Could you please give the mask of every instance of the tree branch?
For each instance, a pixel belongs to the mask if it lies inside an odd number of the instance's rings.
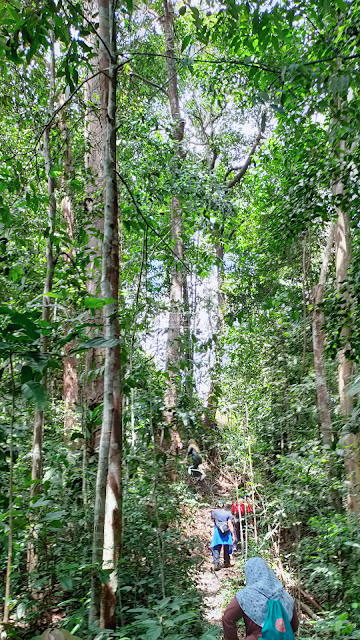
[[[109,69],[103,69],[98,71],[92,75],[87,77],[76,87],[72,93],[53,113],[49,120],[43,126],[41,131],[38,137],[36,143],[36,147],[45,130],[51,125],[54,120],[56,116],[73,98],[85,84],[96,77],[102,73],[106,74],[105,72]],[[116,66],[118,69],[130,62],[131,58]]]
[[[90,20],[69,0],[66,0],[67,3],[85,20],[91,28],[93,32],[101,42],[107,51],[109,55],[110,61],[111,59],[111,54],[109,49],[106,43],[95,28]]]
[[[187,266],[176,254],[171,247],[163,238],[159,232],[157,232],[147,220],[143,214],[137,203],[135,198],[130,188],[125,180],[117,170],[116,171],[117,175],[126,188],[135,207],[138,213],[146,225],[156,236],[160,238],[163,243],[171,252],[176,258],[184,267],[189,274],[191,274],[190,270]]]
[[[226,188],[229,189],[236,185],[243,177],[247,171],[251,163],[253,157],[255,153],[257,147],[260,143],[264,137],[262,131],[260,130],[255,140],[247,158],[244,164],[238,172],[233,179],[226,183]]]
[[[164,93],[167,97],[168,95],[168,94],[166,90],[161,86],[131,71],[130,78],[136,78],[153,87]]]

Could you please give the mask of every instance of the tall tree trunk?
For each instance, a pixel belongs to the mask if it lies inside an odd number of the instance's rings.
[[[104,534],[103,569],[111,571],[109,581],[102,587],[100,611],[100,626],[109,629],[116,629],[116,597],[118,585],[118,564],[121,553],[122,521],[122,412],[121,377],[121,366],[120,347],[118,343],[115,347],[114,381],[113,392],[113,414],[109,456],[109,466],[107,478],[106,491]],[[113,237],[112,250],[111,289],[112,297],[118,306],[120,248],[119,244],[117,192],[116,190],[115,197],[116,216],[114,221],[115,226]],[[116,335],[119,336],[118,320],[116,318]],[[114,159],[116,157],[116,145],[113,150]],[[116,48],[113,54],[116,58]],[[115,143],[115,138],[111,141]]]
[[[339,168],[334,177],[332,192],[336,199],[336,208],[337,218],[335,234],[336,268],[336,280],[339,298],[345,308],[351,304],[349,291],[346,285],[349,275],[349,270],[351,262],[351,238],[349,216],[345,201],[345,189],[342,175],[344,167],[346,150],[345,141],[341,139],[336,150]],[[343,443],[345,454],[345,468],[347,487],[347,505],[348,511],[356,516],[360,516],[360,458],[359,433],[349,433],[343,437]],[[342,332],[342,339],[344,346],[338,351],[338,379],[340,406],[341,413],[345,421],[350,419],[353,407],[353,399],[348,393],[349,387],[353,374],[353,364],[346,356],[346,352],[351,330],[349,326],[344,326]],[[338,105],[339,111],[342,107]]]
[[[85,206],[87,218],[88,247],[89,253],[88,276],[86,286],[89,297],[96,297],[100,296],[100,270],[102,250],[101,240],[104,230],[104,218],[105,180],[104,165],[105,161],[104,152],[106,146],[107,116],[109,85],[109,80],[107,71],[91,79],[86,85],[85,99],[86,103],[85,128],[86,151],[85,156],[85,167],[88,176],[87,193]],[[91,22],[95,21],[99,23],[97,31],[101,39],[94,33],[89,36],[89,44],[96,56],[93,62],[93,71],[108,70],[110,62],[108,50],[103,44],[108,36],[106,32],[108,20],[103,17],[107,11],[102,0],[87,0],[86,7],[87,18]],[[103,401],[104,385],[103,377],[99,372],[104,365],[104,349],[88,349],[86,356],[86,372],[87,376],[86,391],[87,406],[93,408],[97,406]],[[98,332],[102,331],[102,315],[100,311],[95,311],[95,317],[91,316],[92,322],[96,322],[99,327]],[[95,332],[91,330],[90,334],[94,336]]]
[[[107,130],[104,160],[105,190],[104,236],[103,241],[101,290],[103,298],[111,299],[116,295],[115,302],[105,305],[104,310],[105,337],[110,343],[105,350],[104,397],[103,416],[100,441],[95,504],[92,561],[95,568],[92,578],[89,623],[92,624],[99,614],[100,606],[101,587],[97,569],[100,567],[105,556],[107,567],[113,569],[112,582],[105,591],[102,601],[101,625],[115,624],[116,572],[116,565],[119,549],[118,533],[120,529],[121,515],[120,508],[121,476],[121,413],[119,373],[119,335],[117,318],[118,266],[119,259],[118,246],[116,169],[116,95],[117,73],[115,0],[99,0],[99,30],[109,52],[108,87]],[[104,551],[104,537],[111,548]]]
[[[70,184],[72,169],[72,152],[68,132],[66,116],[66,110],[63,108],[60,113],[60,126],[64,148],[64,158],[62,182],[62,189],[63,193],[61,203],[61,208],[62,218],[65,223],[67,234],[70,241],[74,242],[74,210]],[[65,408],[64,421],[64,437],[66,440],[70,438],[75,425],[75,410],[78,399],[78,384],[77,365],[76,356],[70,355],[71,345],[67,343],[64,347],[63,372],[63,392]],[[64,258],[70,264],[73,253],[70,248],[70,254]],[[61,97],[60,104],[64,103],[64,96]]]
[[[183,237],[183,223],[181,202],[177,194],[173,194],[171,201],[171,228],[174,253],[178,259],[174,264],[171,274],[170,293],[170,305],[166,354],[167,386],[164,399],[165,403],[164,422],[170,430],[172,442],[171,448],[176,452],[176,429],[172,427],[174,412],[177,404],[179,381],[179,362],[181,354],[181,347],[180,342],[181,334],[184,278],[181,265],[184,256]],[[173,129],[173,139],[177,145],[176,154],[179,164],[184,157],[182,146],[184,135],[184,122],[181,118],[178,87],[178,80],[175,55],[173,13],[172,0],[163,0],[164,12],[162,19],[165,40],[168,83],[168,92]]]
[[[48,209],[48,219],[49,231],[46,241],[46,276],[44,286],[42,302],[42,320],[49,322],[50,318],[50,298],[47,294],[51,293],[55,266],[56,263],[53,252],[52,236],[54,232],[56,213],[55,181],[51,174],[52,164],[50,142],[50,136],[51,124],[45,128],[43,139],[43,151],[47,181],[48,196],[49,200]],[[30,497],[32,498],[38,493],[42,475],[43,439],[43,429],[44,411],[35,408],[32,453],[32,461]],[[51,47],[50,70],[49,105],[49,114],[53,112],[55,93],[55,61],[54,46],[53,43]],[[37,558],[33,537],[28,546],[27,563],[27,569],[29,574],[36,570]],[[48,350],[48,340],[47,336],[42,336],[41,341],[41,351],[44,355]],[[46,387],[46,375],[42,379],[42,384]]]
[[[219,376],[221,356],[222,350],[221,345],[221,341],[224,329],[224,321],[225,295],[223,287],[224,281],[224,245],[219,237],[214,243],[216,259],[217,283],[216,318],[216,336],[214,360],[214,365],[211,374],[210,387],[207,399],[207,405],[204,417],[204,425],[210,432],[216,421],[216,415],[218,403],[218,399],[216,389],[216,382]]]
[[[321,269],[318,284],[314,287],[313,294],[313,308],[312,323],[313,345],[315,380],[317,400],[317,406],[320,422],[321,434],[324,446],[330,448],[333,441],[333,433],[330,406],[330,399],[326,379],[324,349],[325,340],[324,327],[324,312],[321,306],[324,299],[326,280],[335,234],[335,224],[331,223],[328,234],[327,243],[323,256]],[[331,488],[330,497],[330,501],[337,510],[341,510],[341,499],[338,491],[333,488],[334,479],[336,478],[336,469],[334,464],[330,458],[328,465],[329,480]]]
[[[190,399],[193,394],[194,384],[193,375],[194,371],[193,362],[193,349],[191,331],[191,306],[189,296],[189,291],[187,277],[184,273],[183,278],[183,328],[184,350],[184,358],[186,362],[186,371],[185,390]]]

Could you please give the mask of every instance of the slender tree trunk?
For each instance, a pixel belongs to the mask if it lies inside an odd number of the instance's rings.
[[[317,406],[320,420],[321,432],[324,445],[331,445],[333,440],[333,436],[329,394],[327,386],[325,370],[324,345],[325,340],[324,329],[324,311],[320,305],[323,303],[327,273],[333,244],[335,235],[335,224],[331,223],[328,235],[326,247],[323,256],[321,270],[318,283],[314,288],[313,293],[313,316],[312,321],[313,343],[315,378],[317,397]]]
[[[336,280],[339,298],[346,309],[351,303],[349,291],[346,284],[349,276],[349,270],[351,262],[351,238],[349,216],[345,201],[345,188],[342,175],[345,161],[346,148],[344,140],[340,140],[337,150],[339,169],[335,174],[331,192],[336,198],[336,208],[337,218],[335,234],[336,268]],[[347,487],[347,505],[348,511],[356,516],[360,516],[360,456],[359,433],[349,433],[343,437],[343,443],[345,454],[345,468]],[[349,420],[353,409],[353,398],[348,393],[349,386],[353,375],[353,363],[346,357],[346,351],[349,347],[348,342],[351,331],[350,326],[344,326],[342,333],[342,339],[344,346],[338,351],[338,377],[340,408],[341,414],[345,420]]]
[[[102,565],[104,553],[105,517],[107,522],[107,541],[109,540],[108,529],[118,529],[121,514],[119,510],[119,479],[113,479],[115,458],[119,466],[121,459],[121,413],[114,391],[118,382],[118,374],[116,370],[118,354],[118,338],[117,305],[116,301],[104,306],[105,339],[111,344],[105,348],[104,396],[103,417],[100,440],[94,516],[94,526],[92,560],[95,569],[92,578],[89,623],[92,624],[99,614],[101,587],[97,569]],[[118,291],[118,253],[116,249],[118,241],[117,214],[116,161],[116,95],[117,73],[115,0],[99,0],[99,27],[102,38],[111,54],[108,72],[108,91],[107,130],[104,167],[105,181],[105,207],[101,289],[103,298],[112,299],[114,290]],[[106,615],[113,616],[114,602],[109,602],[109,610],[104,600],[101,623],[107,625]],[[113,547],[105,552],[112,557],[113,578],[117,577],[114,562],[116,552],[115,543],[109,542]],[[106,592],[108,598],[113,597],[114,584]],[[108,492],[108,510],[106,513],[106,496]],[[109,469],[109,453],[110,455],[110,474]],[[114,530],[112,534],[114,541]]]
[[[13,541],[13,463],[13,439],[15,408],[15,390],[13,364],[12,356],[11,354],[10,359],[11,389],[12,397],[11,410],[10,433],[10,447],[9,482],[9,490],[8,488],[9,502],[8,547],[7,564],[5,582],[5,599],[3,621],[8,624],[9,614],[9,605],[10,597],[12,561]]]
[[[42,302],[42,320],[49,322],[50,318],[50,298],[47,294],[51,293],[54,273],[56,263],[53,252],[52,236],[54,232],[56,213],[55,182],[51,174],[52,164],[50,142],[50,136],[51,124],[45,128],[43,139],[43,151],[47,181],[49,203],[48,208],[48,218],[49,232],[46,241],[46,276],[44,286]],[[38,493],[42,475],[43,437],[43,428],[44,412],[35,408],[34,419],[34,426],[32,450],[32,463],[30,497],[31,499]],[[50,71],[49,104],[49,114],[53,112],[55,93],[55,62],[54,47],[53,44],[51,48]],[[37,563],[36,551],[34,546],[33,537],[28,546],[27,567],[29,575],[35,571]],[[42,336],[41,341],[41,351],[44,355],[48,350],[48,340],[47,336]],[[46,375],[42,379],[42,384],[46,387]]]
[[[193,394],[194,383],[193,378],[193,351],[191,331],[191,307],[190,303],[187,277],[184,273],[183,282],[183,305],[184,309],[183,318],[184,353],[184,355],[187,364],[186,369],[186,375],[185,388],[187,395],[191,398]]]
[[[116,599],[118,584],[118,564],[121,553],[122,521],[122,409],[123,405],[121,391],[121,369],[120,346],[116,344],[115,349],[114,383],[113,390],[113,415],[109,455],[109,465],[106,488],[105,520],[104,531],[103,569],[111,571],[110,578],[106,585],[102,586],[100,612],[100,626],[109,629],[116,629]],[[112,248],[111,288],[112,296],[118,306],[120,246],[119,248],[117,191],[115,197],[116,214]],[[118,320],[116,318],[116,335],[119,336]],[[116,146],[113,150],[114,159],[116,156]],[[116,58],[116,48],[113,54]]]
[[[204,417],[204,426],[210,431],[215,423],[218,403],[218,399],[216,391],[216,382],[218,379],[220,369],[222,348],[221,341],[224,329],[225,308],[224,277],[224,246],[220,239],[215,240],[215,246],[217,277],[217,300],[216,309],[217,313],[216,320],[216,335],[214,363],[210,383],[210,387],[207,401],[207,405]]]
[[[320,305],[323,303],[325,290],[326,280],[335,234],[335,224],[331,223],[328,234],[327,243],[323,256],[321,270],[318,283],[314,288],[313,293],[313,307],[312,326],[315,380],[317,399],[317,406],[319,415],[322,440],[325,447],[330,448],[333,441],[333,435],[329,393],[326,380],[324,350],[325,337],[324,330],[324,311]],[[333,488],[333,483],[336,476],[336,469],[331,457],[328,464],[329,479],[331,488],[330,495],[330,502],[338,511],[341,510],[341,498],[338,491]]]
[[[167,386],[164,399],[165,403],[164,421],[166,426],[170,429],[172,444],[171,448],[176,452],[176,429],[172,429],[173,415],[177,404],[179,381],[179,362],[181,354],[181,347],[180,343],[181,333],[184,277],[181,266],[184,257],[183,238],[183,223],[181,202],[177,194],[173,194],[171,201],[171,224],[173,251],[178,259],[174,264],[171,274],[170,295],[170,305],[166,354],[166,360]],[[173,129],[173,138],[177,146],[175,154],[180,164],[184,156],[182,145],[184,134],[184,122],[181,118],[178,87],[178,80],[175,55],[173,13],[172,0],[163,0],[164,12],[162,19],[165,40],[168,83],[168,92]]]
[[[74,211],[73,202],[70,185],[72,170],[72,152],[68,132],[66,116],[66,109],[63,108],[60,113],[60,126],[64,148],[64,157],[62,183],[62,189],[63,193],[61,203],[61,208],[62,218],[65,223],[67,234],[70,241],[74,242]],[[64,420],[64,437],[67,441],[70,437],[75,425],[75,410],[78,399],[78,384],[77,365],[76,356],[70,355],[71,347],[70,343],[64,346],[63,373],[63,392],[65,409]],[[70,247],[68,256],[64,256],[69,265],[74,254]],[[60,106],[64,101],[64,95],[60,100]]]

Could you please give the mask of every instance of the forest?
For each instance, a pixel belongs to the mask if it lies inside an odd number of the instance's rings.
[[[360,639],[360,195],[360,0],[53,0],[0,0],[0,486],[0,639],[51,640],[122,638],[128,640],[215,640],[221,637],[221,613],[244,581],[244,561],[259,556],[267,561],[295,601],[300,621],[299,640]],[[254,508],[232,565],[215,574],[211,567],[210,513],[221,497],[229,505],[248,496]],[[199,444],[203,471],[200,479],[189,468],[188,441]]]

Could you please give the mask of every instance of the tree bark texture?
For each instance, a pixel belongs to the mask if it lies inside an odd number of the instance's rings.
[[[99,0],[99,29],[102,38],[110,52],[108,75],[108,97],[106,139],[104,154],[105,202],[101,289],[103,298],[113,298],[115,302],[105,305],[104,312],[105,338],[110,342],[105,351],[104,394],[103,416],[100,440],[95,503],[92,561],[95,568],[92,579],[89,619],[90,625],[100,615],[101,627],[114,628],[117,579],[116,573],[120,547],[121,523],[121,417],[119,333],[117,317],[118,303],[119,259],[118,236],[116,170],[116,94],[117,74],[115,0]],[[102,590],[97,570],[104,560],[107,569],[112,569],[110,581]]]
[[[94,21],[99,23],[97,31],[101,39],[94,33],[89,36],[89,45],[97,55],[93,64],[93,71],[105,70],[87,83],[85,97],[86,104],[85,129],[86,150],[85,159],[85,166],[88,176],[87,195],[85,204],[87,219],[88,247],[89,253],[88,278],[86,285],[89,296],[97,298],[100,294],[100,280],[102,252],[101,237],[104,231],[105,179],[105,162],[104,151],[106,146],[107,116],[109,89],[109,82],[108,71],[110,63],[109,52],[105,46],[108,35],[108,23],[106,3],[99,0],[88,0],[86,7],[87,16],[90,22]],[[104,349],[88,349],[86,356],[86,370],[88,378],[86,392],[87,405],[92,408],[98,406],[103,400],[104,386],[102,371],[104,364]],[[102,326],[102,315],[100,311],[95,311],[95,317],[91,316],[92,321],[97,323],[100,331]],[[94,336],[94,332],[89,332]]]
[[[52,166],[51,150],[50,145],[50,136],[51,124],[45,128],[43,136],[43,153],[47,178],[48,204],[48,233],[46,241],[46,275],[44,285],[42,303],[42,320],[50,321],[50,305],[51,299],[47,294],[51,293],[55,266],[55,260],[53,251],[52,236],[54,231],[56,215],[55,180],[50,174]],[[35,408],[34,417],[34,425],[32,449],[32,460],[30,498],[34,497],[38,493],[42,474],[43,440],[43,431],[44,411]],[[49,114],[53,112],[55,93],[55,58],[53,44],[51,48],[50,69],[49,104]],[[29,541],[27,557],[27,569],[29,574],[35,571],[37,563],[37,557],[33,539]],[[48,350],[48,340],[47,336],[41,336],[41,351],[44,355]],[[46,386],[46,374],[42,380],[43,386]]]
[[[62,134],[62,139],[64,147],[64,158],[62,182],[62,191],[61,208],[62,218],[65,223],[68,237],[72,243],[74,239],[74,210],[70,184],[72,169],[72,153],[66,118],[66,112],[63,108],[60,114],[60,126]],[[76,357],[70,354],[71,348],[71,344],[64,345],[63,374],[63,392],[65,409],[64,420],[64,437],[67,441],[70,437],[75,425],[75,410],[78,399],[78,385],[77,364]],[[65,256],[66,261],[70,264],[73,253],[70,248],[69,256]],[[64,102],[64,96],[61,97],[60,104]]]
[[[345,201],[345,188],[342,175],[345,161],[346,148],[344,140],[340,140],[336,151],[340,170],[335,173],[332,189],[333,195],[336,199],[336,207],[337,218],[335,234],[336,268],[336,283],[341,303],[346,309],[351,303],[350,294],[346,284],[348,279],[351,260],[351,236],[348,212]],[[360,512],[360,460],[359,433],[348,433],[343,438],[343,445],[345,453],[345,468],[347,487],[347,507],[349,512],[359,516]],[[348,393],[349,387],[353,374],[353,363],[346,357],[347,343],[352,329],[348,325],[343,327],[342,334],[343,347],[338,350],[338,378],[340,409],[342,415],[345,420],[349,420],[353,409],[353,398]]]
[[[171,200],[171,228],[173,251],[178,260],[174,263],[171,274],[170,292],[169,301],[170,306],[166,352],[166,370],[168,377],[164,401],[166,409],[164,413],[164,422],[170,429],[171,443],[171,450],[177,451],[177,436],[176,429],[171,428],[174,410],[177,404],[179,381],[179,362],[181,355],[181,333],[183,309],[183,298],[184,276],[181,267],[184,255],[183,238],[183,219],[182,208],[179,196],[174,194]],[[163,0],[164,12],[162,19],[165,41],[168,84],[168,92],[173,129],[173,138],[177,146],[175,155],[179,164],[184,157],[182,146],[184,135],[184,122],[181,118],[178,87],[178,80],[175,56],[173,9],[170,0]]]
[[[102,586],[100,609],[100,626],[109,629],[116,629],[116,600],[118,584],[118,564],[121,553],[122,541],[122,412],[121,377],[121,361],[120,346],[118,343],[115,347],[115,360],[113,390],[113,415],[110,441],[109,460],[106,488],[105,518],[104,529],[103,569],[111,571],[109,582]],[[112,245],[112,267],[110,276],[112,297],[118,306],[120,247],[119,242],[117,192],[115,190],[115,199],[116,215],[114,220],[115,226]],[[116,317],[116,336],[119,337],[119,325]],[[113,153],[116,158],[116,146],[114,146]],[[116,48],[113,55],[116,56]]]
[[[325,370],[324,345],[325,341],[324,326],[324,311],[320,305],[323,303],[327,273],[335,234],[335,224],[331,223],[327,240],[327,244],[323,256],[321,270],[318,284],[314,287],[313,296],[313,314],[312,325],[315,379],[317,398],[317,405],[320,421],[321,429],[321,433],[324,445],[331,445],[333,440],[333,436],[329,394],[327,386]]]

